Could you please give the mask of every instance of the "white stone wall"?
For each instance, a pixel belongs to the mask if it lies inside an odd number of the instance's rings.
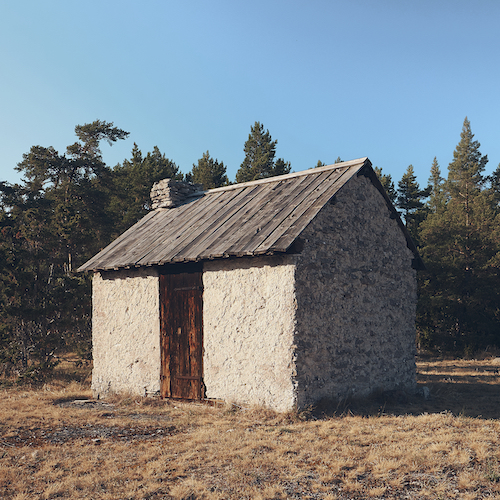
[[[294,335],[296,308],[294,289],[295,256],[270,257],[212,261],[204,264],[203,282],[204,286],[203,302],[204,314],[204,380],[207,397],[242,403],[268,406],[280,411],[292,409],[295,405]]]
[[[326,205],[301,235],[304,247],[297,261],[296,281],[298,310],[297,315],[297,348],[296,361],[298,392],[298,405],[302,407],[315,402],[323,397],[334,398],[365,395],[373,391],[396,389],[413,390],[415,386],[415,337],[416,271],[411,268],[413,253],[407,248],[404,236],[396,221],[390,218],[390,213],[382,196],[367,178],[360,176],[349,181],[336,196],[335,203]]]
[[[93,274],[93,364],[92,389],[94,397],[105,397],[108,393],[129,392],[141,395],[154,393],[160,389],[160,333],[159,310],[159,280],[157,272],[150,268],[114,271]]]

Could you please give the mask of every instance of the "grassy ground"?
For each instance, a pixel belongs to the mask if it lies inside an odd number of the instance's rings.
[[[500,380],[497,359],[479,361],[422,361],[418,363],[419,383],[430,388],[430,399],[410,398],[401,393],[379,394],[361,404],[352,402],[328,403],[306,414],[277,414],[271,411],[230,406],[222,407],[125,397],[96,402],[90,400],[88,373],[83,368],[75,369],[63,365],[57,378],[40,389],[3,388],[0,392],[0,499],[90,498],[95,499],[220,499],[224,498],[275,499],[295,498],[334,499],[500,498]]]

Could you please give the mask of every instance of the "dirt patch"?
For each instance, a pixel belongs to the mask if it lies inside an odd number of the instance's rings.
[[[53,444],[63,444],[77,440],[87,440],[92,442],[97,445],[106,440],[127,442],[144,441],[162,438],[173,435],[178,432],[177,428],[172,425],[167,427],[141,426],[132,427],[112,426],[85,424],[85,427],[63,426],[51,429],[44,429],[34,428],[27,430],[21,430],[15,435],[5,437],[0,440],[0,445],[11,447],[15,447],[32,446],[36,447],[41,446],[46,443]]]
[[[62,407],[67,407],[87,409],[111,409],[116,406],[111,403],[104,402],[100,400],[88,399],[71,399],[64,398],[60,399],[57,399],[54,401],[54,405]]]

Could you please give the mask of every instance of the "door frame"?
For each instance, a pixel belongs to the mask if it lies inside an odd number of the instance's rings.
[[[160,318],[160,396],[173,399],[202,400],[205,396],[205,386],[203,380],[203,269],[202,263],[187,263],[185,264],[174,264],[162,266],[159,270]],[[166,301],[175,299],[174,290],[166,291],[166,284],[167,278],[161,278],[167,275],[179,275],[180,280],[182,275],[192,275],[197,274],[197,278],[185,277],[189,281],[195,281],[197,285],[179,288],[180,293],[187,295],[188,291],[195,290],[191,296],[194,306],[195,324],[196,331],[195,340],[199,345],[195,346],[194,353],[190,341],[190,334],[186,331],[182,331],[178,325],[169,325],[167,321],[175,321],[175,313],[169,310]],[[176,370],[181,357],[189,359],[189,374],[180,375],[171,371]],[[196,357],[197,374],[193,376],[191,364],[192,355]],[[174,332],[187,336],[178,341],[174,337]],[[184,344],[184,352],[175,354],[175,349],[179,347]],[[179,388],[179,380],[185,380],[185,385]],[[199,381],[197,387],[194,383],[195,380]],[[189,321],[184,317],[182,321]],[[174,359],[172,362],[172,354],[174,354]],[[202,292],[198,295],[195,291]]]

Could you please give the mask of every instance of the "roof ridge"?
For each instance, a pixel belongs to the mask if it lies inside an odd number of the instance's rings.
[[[369,159],[366,157],[360,158],[344,162],[332,164],[287,174],[235,184],[211,189],[204,192],[205,193],[211,193],[236,189],[262,184],[280,181],[311,174],[319,174],[326,171],[353,166],[353,165],[365,163]],[[199,197],[202,193],[196,193]]]

